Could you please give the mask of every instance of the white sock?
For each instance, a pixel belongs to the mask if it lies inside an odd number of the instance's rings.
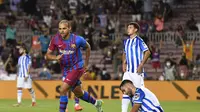
[[[36,102],[35,93],[34,89],[31,89],[31,91],[29,91],[31,95],[32,99],[32,102]]]
[[[18,103],[21,103],[22,95],[22,90],[17,90],[17,99]]]
[[[123,95],[122,102],[122,112],[127,112],[128,111],[128,107],[130,102],[130,97],[127,95]]]

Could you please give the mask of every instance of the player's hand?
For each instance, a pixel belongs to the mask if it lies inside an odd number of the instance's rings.
[[[142,73],[142,70],[143,66],[141,65],[139,65],[137,69],[137,73]]]
[[[127,64],[125,63],[124,62],[122,66],[123,72],[127,72],[126,71]]]
[[[57,61],[60,61],[61,57],[62,59],[63,54],[59,54],[61,55],[57,55],[56,58]]]

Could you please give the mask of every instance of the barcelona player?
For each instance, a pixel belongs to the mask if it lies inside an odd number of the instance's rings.
[[[67,107],[68,102],[68,98],[66,94],[67,92],[71,90],[75,95],[77,97],[89,103],[93,104],[96,108],[98,112],[103,112],[102,105],[103,101],[101,100],[97,100],[91,96],[86,91],[82,90],[81,85],[80,77],[82,76],[87,69],[89,62],[89,58],[91,49],[89,44],[83,37],[70,33],[71,29],[71,25],[69,21],[65,20],[61,20],[59,23],[59,33],[56,34],[52,39],[49,46],[48,50],[46,54],[46,59],[51,60],[56,60],[60,62],[61,67],[63,76],[66,76],[61,86],[60,95],[60,103],[59,112],[65,112]],[[86,53],[85,63],[82,58],[81,48],[85,49]],[[53,51],[58,48],[59,54],[60,55],[53,55]]]

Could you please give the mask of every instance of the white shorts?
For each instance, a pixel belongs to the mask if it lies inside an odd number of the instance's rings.
[[[124,80],[128,80],[132,81],[135,87],[140,88],[142,86],[144,86],[144,73],[140,73],[140,74],[137,73],[125,72],[123,76],[122,82]]]
[[[27,81],[25,81],[24,77],[18,77],[17,80],[17,88],[23,88],[28,89],[32,88],[32,79],[30,78],[27,79]]]

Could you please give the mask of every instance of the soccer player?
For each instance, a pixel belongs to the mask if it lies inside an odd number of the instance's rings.
[[[122,64],[124,75],[123,74],[123,79],[127,78],[128,79],[132,81],[135,87],[140,88],[138,87],[144,86],[144,78],[143,80],[144,75],[143,66],[146,62],[149,56],[150,56],[150,52],[147,46],[144,42],[137,34],[138,33],[140,28],[138,24],[136,22],[132,22],[128,24],[127,31],[129,38],[124,41],[124,52],[122,58]],[[130,97],[127,95],[123,95],[122,102],[122,112],[127,112],[129,103],[130,103]]]
[[[30,73],[31,62],[31,58],[28,54],[27,47],[26,49],[25,45],[21,45],[19,49],[19,52],[21,56],[19,57],[18,61],[18,65],[17,82],[17,102],[19,103],[12,105],[16,107],[17,107],[21,105],[22,93],[22,89],[28,89],[31,95],[32,99],[32,106],[35,106],[36,105],[35,92],[33,88],[32,87],[32,81],[29,71]]]
[[[90,96],[88,92],[82,90],[81,85],[80,77],[82,76],[87,69],[89,61],[90,52],[91,50],[90,46],[86,40],[83,37],[70,33],[71,27],[71,25],[69,21],[65,20],[61,20],[59,23],[59,33],[54,36],[51,41],[47,52],[46,57],[49,60],[55,60],[59,61],[62,69],[62,72],[63,76],[66,76],[64,81],[61,87],[60,94],[60,107],[59,112],[65,112],[68,102],[68,98],[66,94],[70,89],[75,95],[75,96],[89,103],[94,104],[98,112],[103,112],[102,105],[103,101],[101,100],[97,100],[91,96]],[[81,48],[85,49],[86,50],[86,54],[85,63],[82,58],[82,57]],[[54,55],[52,54],[55,49],[58,49],[59,53],[59,55]]]
[[[136,88],[134,85],[131,80],[123,80],[120,86],[120,90],[125,94],[131,97],[131,101],[133,105],[131,111],[132,112],[139,112],[137,111],[142,112],[164,112],[164,111],[160,105],[160,104],[157,98],[154,93],[153,93],[148,89],[143,86],[144,87]]]

